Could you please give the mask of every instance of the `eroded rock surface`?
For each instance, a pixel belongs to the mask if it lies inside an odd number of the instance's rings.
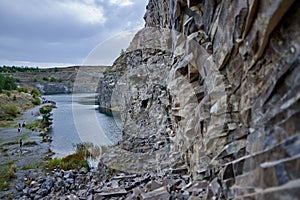
[[[193,184],[208,183],[205,194],[200,197],[207,200],[215,197],[223,199],[243,198],[266,199],[299,198],[300,139],[299,128],[300,68],[300,2],[290,0],[260,1],[256,0],[240,1],[217,1],[205,0],[201,1],[183,0],[149,0],[145,17],[146,27],[136,34],[126,54],[116,60],[111,71],[107,71],[100,87],[100,107],[113,111],[114,116],[119,118],[123,131],[123,140],[106,159],[107,164],[120,170],[135,172],[154,171],[158,172],[166,168],[186,167]],[[197,191],[190,198],[197,198]]]

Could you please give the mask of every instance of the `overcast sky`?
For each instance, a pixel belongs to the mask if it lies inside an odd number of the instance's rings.
[[[112,63],[115,57],[119,55],[121,49],[125,49],[128,45],[133,33],[144,26],[144,22],[143,18],[148,0],[0,0],[0,65],[37,66],[41,67],[58,66],[63,66],[77,64],[89,64],[90,60],[96,56],[98,61],[93,60],[91,64],[107,65]]]

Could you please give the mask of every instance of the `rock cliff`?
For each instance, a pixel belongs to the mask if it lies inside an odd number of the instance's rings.
[[[208,199],[214,197],[226,199],[295,199],[299,198],[300,178],[300,131],[300,65],[300,2],[291,0],[260,1],[256,0],[239,1],[183,0],[149,0],[145,17],[145,27],[136,34],[125,54],[116,60],[112,68],[106,72],[99,88],[99,103],[101,108],[111,110],[123,131],[123,139],[105,160],[111,167],[124,171],[142,172],[147,171],[159,171],[166,168],[186,170],[194,184],[209,181],[209,185],[199,189],[206,194],[201,198]],[[198,194],[193,194],[196,199]]]

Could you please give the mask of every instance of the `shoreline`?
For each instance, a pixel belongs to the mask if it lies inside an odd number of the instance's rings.
[[[34,199],[84,199],[88,200],[93,199],[135,199],[139,198],[151,200],[154,199],[188,199],[193,191],[200,192],[200,195],[204,196],[209,185],[208,181],[200,182],[193,182],[189,177],[188,172],[186,167],[173,169],[169,168],[151,172],[125,172],[113,169],[103,161],[104,157],[98,160],[98,168],[93,168],[89,169],[82,167],[76,170],[65,170],[57,168],[46,168],[48,167],[46,158],[50,158],[54,154],[50,150],[50,142],[43,142],[39,132],[24,129],[21,134],[17,132],[17,128],[6,129],[10,130],[14,133],[15,139],[24,136],[22,152],[20,152],[19,144],[15,142],[8,143],[5,151],[7,155],[0,158],[1,162],[9,160],[9,165],[14,167],[14,177],[10,182],[9,189],[0,191],[0,199],[21,199],[25,200]],[[43,104],[23,112],[21,116],[13,121],[17,125],[19,121],[24,121],[30,123],[39,118],[39,115],[32,115],[32,113],[37,113],[38,109],[48,104]],[[3,139],[0,144],[5,146]],[[115,145],[110,148],[116,148]],[[26,141],[29,145],[25,145]],[[1,128],[1,131],[5,128]]]
[[[23,179],[25,174],[30,170],[35,169],[33,170],[43,171],[42,167],[46,165],[46,159],[54,155],[50,149],[50,142],[42,142],[41,131],[36,131],[30,130],[22,126],[23,123],[30,124],[40,117],[39,108],[46,106],[51,104],[46,103],[38,106],[35,106],[21,113],[21,115],[14,119],[12,123],[7,127],[0,127],[1,135],[0,146],[1,150],[0,154],[1,154],[0,160],[1,164],[0,168],[2,175],[2,179],[6,178],[10,179],[9,182],[5,181],[1,182],[1,189],[5,189],[0,191],[0,197],[5,196],[11,194],[15,190],[15,186]],[[20,141],[22,138],[22,145],[20,148]],[[18,128],[21,124],[20,132],[19,133]],[[7,178],[7,173],[9,175]]]

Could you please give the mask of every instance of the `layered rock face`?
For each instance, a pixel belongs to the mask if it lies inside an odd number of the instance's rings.
[[[118,120],[123,131],[123,139],[106,161],[113,167],[123,171],[158,171],[165,168],[186,168],[193,182],[212,181],[207,190],[206,198],[215,197],[229,199],[237,198],[272,199],[299,198],[300,134],[300,100],[300,2],[289,0],[259,1],[255,0],[239,1],[150,0],[145,15],[146,27],[136,34],[126,53],[115,62],[111,71],[107,71],[100,87],[99,106],[111,109]]]

